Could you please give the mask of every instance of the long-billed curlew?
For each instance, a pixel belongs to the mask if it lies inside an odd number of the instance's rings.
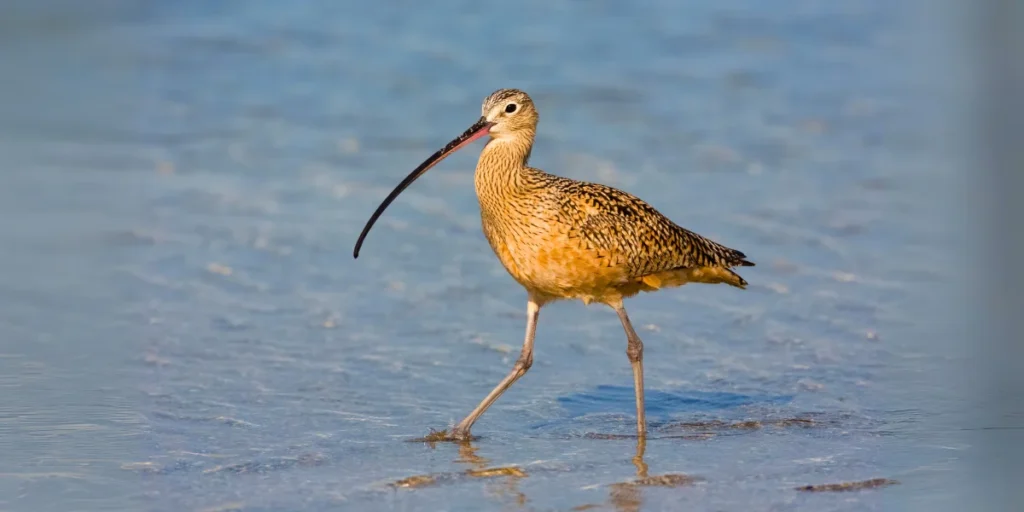
[[[636,294],[691,283],[724,283],[743,289],[748,283],[729,268],[754,265],[742,252],[723,246],[677,225],[641,199],[612,187],[559,177],[528,166],[539,115],[530,96],[517,89],[501,89],[489,95],[482,104],[482,117],[464,132],[418,166],[385,199],[366,223],[353,250],[356,259],[366,235],[387,206],[409,185],[450,154],[484,136],[490,136],[479,158],[474,177],[484,234],[504,267],[528,292],[526,333],[521,353],[510,372],[451,433],[453,439],[469,439],[471,427],[485,410],[532,366],[534,338],[540,307],[553,300],[572,299],[606,304],[616,311],[627,336],[627,353],[634,375],[638,436],[646,434],[643,382],[643,345],[627,315],[622,300]]]

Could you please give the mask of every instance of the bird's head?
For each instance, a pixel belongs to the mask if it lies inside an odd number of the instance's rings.
[[[482,117],[480,121],[491,123],[488,132],[492,139],[508,137],[523,131],[535,132],[538,121],[538,114],[533,102],[529,95],[519,89],[500,89],[487,97],[484,101],[481,108]]]

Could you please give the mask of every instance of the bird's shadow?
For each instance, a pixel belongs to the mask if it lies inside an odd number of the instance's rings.
[[[676,437],[702,439],[709,437],[716,432],[743,432],[770,425],[783,426],[796,426],[817,424],[817,420],[801,418],[760,418],[751,420],[745,416],[737,417],[728,411],[734,409],[747,410],[751,407],[773,408],[790,402],[794,395],[742,394],[737,393],[673,390],[646,390],[645,395],[645,409],[647,417],[648,433],[656,437]],[[589,390],[556,398],[565,414],[532,424],[529,428],[536,432],[585,432],[584,437],[603,439],[635,438],[635,397],[633,388],[626,386],[601,385]],[[454,437],[449,430],[432,430],[429,434],[408,441],[429,443],[474,441],[481,439],[474,435],[467,439]]]
[[[566,428],[576,431],[581,429],[589,431],[611,431],[610,435],[622,434],[627,436],[635,433],[633,419],[635,414],[634,389],[628,386],[601,385],[595,388],[557,398],[566,415],[561,417],[536,423],[530,427],[536,430],[560,430]],[[677,423],[682,420],[692,420],[696,416],[723,415],[717,412],[736,408],[755,407],[775,407],[789,403],[793,399],[792,395],[746,394],[714,391],[670,390],[650,390],[645,391],[645,407],[649,430],[656,432],[662,427]]]

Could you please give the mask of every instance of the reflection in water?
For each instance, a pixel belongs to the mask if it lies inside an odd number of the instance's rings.
[[[519,488],[519,481],[529,475],[525,470],[516,466],[490,466],[491,460],[478,454],[478,447],[471,441],[458,442],[458,454],[453,463],[469,466],[466,470],[459,472],[418,475],[395,481],[390,485],[394,487],[414,489],[473,478],[495,479],[495,485],[488,485],[488,490],[498,501],[507,503],[509,499],[518,506],[523,507],[528,501],[527,495]],[[611,484],[607,504],[619,511],[639,511],[643,503],[642,488],[647,487],[659,487],[674,488],[692,485],[702,479],[683,474],[669,473],[653,476],[649,474],[649,467],[644,458],[647,440],[646,436],[637,437],[635,454],[632,461],[636,471],[636,478],[629,481]],[[604,507],[596,504],[585,504],[576,507],[572,510],[586,510]],[[416,441],[425,441],[432,448],[437,447],[437,441],[423,438]]]
[[[393,482],[391,486],[412,489],[471,479],[492,479],[487,485],[488,493],[501,503],[512,503],[523,508],[529,500],[526,495],[519,487],[520,480],[530,475],[518,466],[491,466],[491,460],[478,454],[478,447],[471,441],[462,441],[458,443],[458,455],[452,462],[469,467],[463,471],[412,476]],[[645,460],[647,436],[638,436],[636,440],[635,453],[631,460],[636,472],[636,479],[610,484],[608,499],[604,504],[589,503],[576,506],[571,510],[580,511],[611,507],[618,512],[635,512],[641,510],[644,503],[643,489],[651,487],[678,488],[691,486],[704,479],[679,473],[668,473],[651,476],[648,464]],[[729,422],[716,421],[672,424],[673,428],[706,429],[738,429],[742,430],[759,429],[765,424],[788,427],[793,426],[805,427],[816,423],[807,419],[794,418],[774,420]],[[830,492],[851,491],[889,486],[900,482],[885,478],[877,478],[863,481],[801,486],[795,490],[809,492]],[[631,436],[589,435],[590,438],[618,439]],[[432,448],[436,447],[438,441],[421,438],[416,441],[425,441]]]
[[[637,438],[636,453],[632,460],[637,472],[637,479],[630,481],[611,484],[608,501],[617,511],[632,512],[639,511],[643,503],[642,487],[681,487],[691,485],[700,479],[682,474],[676,474],[670,473],[653,476],[649,475],[649,469],[647,463],[643,460],[646,448],[646,437],[642,436]]]
[[[391,487],[412,489],[426,487],[468,478],[481,479],[499,479],[497,485],[488,485],[488,490],[500,501],[505,501],[510,497],[516,505],[523,506],[527,501],[527,497],[518,487],[519,480],[528,476],[527,472],[521,468],[514,466],[489,467],[490,460],[477,454],[478,448],[469,441],[463,441],[459,442],[458,456],[453,462],[470,466],[465,471],[454,473],[444,473],[417,475],[401,479],[391,483]],[[426,441],[431,448],[436,447],[436,442]]]
[[[409,477],[394,481],[390,485],[397,488],[416,488],[428,486],[438,483],[438,477],[435,475],[416,475]]]
[[[644,456],[646,448],[646,436],[639,436],[637,439],[636,453],[632,460],[637,470],[637,476],[640,478],[644,478],[648,477],[648,466],[644,460]]]
[[[519,467],[511,466],[488,468],[489,459],[483,458],[476,453],[478,448],[472,445],[472,441],[466,441],[459,444],[459,457],[454,461],[458,463],[467,464],[472,467],[464,473],[468,476],[474,478],[492,478],[502,476],[507,477],[500,480],[497,486],[489,486],[489,490],[501,501],[510,496],[518,506],[523,506],[527,501],[527,497],[518,487],[519,480],[527,476],[526,472]]]
[[[636,439],[635,452],[631,460],[637,474],[633,479],[608,485],[608,499],[602,503],[585,503],[571,509],[577,511],[613,508],[618,511],[639,511],[644,506],[644,487],[677,488],[692,486],[704,478],[678,473],[651,474],[645,456],[648,439],[670,440],[675,439],[705,440],[721,436],[749,434],[763,429],[797,429],[820,428],[835,424],[837,420],[833,418],[814,417],[810,413],[799,416],[740,420],[736,421],[714,420],[668,422],[653,425],[651,434],[639,437],[632,434],[587,433],[582,436],[587,439],[604,440]],[[393,487],[417,488],[478,478],[492,479],[487,488],[497,501],[505,504],[512,503],[522,508],[529,501],[526,495],[519,487],[519,480],[530,475],[523,468],[515,466],[491,466],[491,460],[478,454],[478,448],[473,441],[453,441],[446,431],[433,431],[428,436],[409,440],[424,443],[435,449],[439,443],[458,445],[458,455],[452,462],[469,467],[462,471],[413,476],[394,482]],[[897,482],[886,479],[876,479],[867,481],[799,487],[800,491],[839,491],[888,486]],[[531,467],[530,473],[543,475],[547,469],[540,465]]]

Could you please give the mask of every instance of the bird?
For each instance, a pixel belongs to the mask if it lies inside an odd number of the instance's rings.
[[[367,221],[355,244],[353,255],[356,259],[372,226],[399,194],[443,159],[484,136],[489,137],[479,157],[473,178],[484,236],[503,267],[527,291],[526,326],[522,349],[509,374],[461,421],[444,436],[451,440],[471,440],[471,428],[485,411],[532,366],[536,328],[541,307],[559,299],[605,304],[616,312],[626,337],[626,353],[632,368],[635,396],[637,437],[645,437],[647,430],[644,399],[643,342],[636,332],[624,307],[624,299],[646,292],[693,283],[726,284],[745,290],[747,283],[733,268],[756,265],[742,253],[677,225],[642,199],[611,186],[561,177],[528,165],[540,116],[532,98],[523,90],[507,88],[495,91],[483,100],[480,118],[466,130],[420,164],[389,193]]]

